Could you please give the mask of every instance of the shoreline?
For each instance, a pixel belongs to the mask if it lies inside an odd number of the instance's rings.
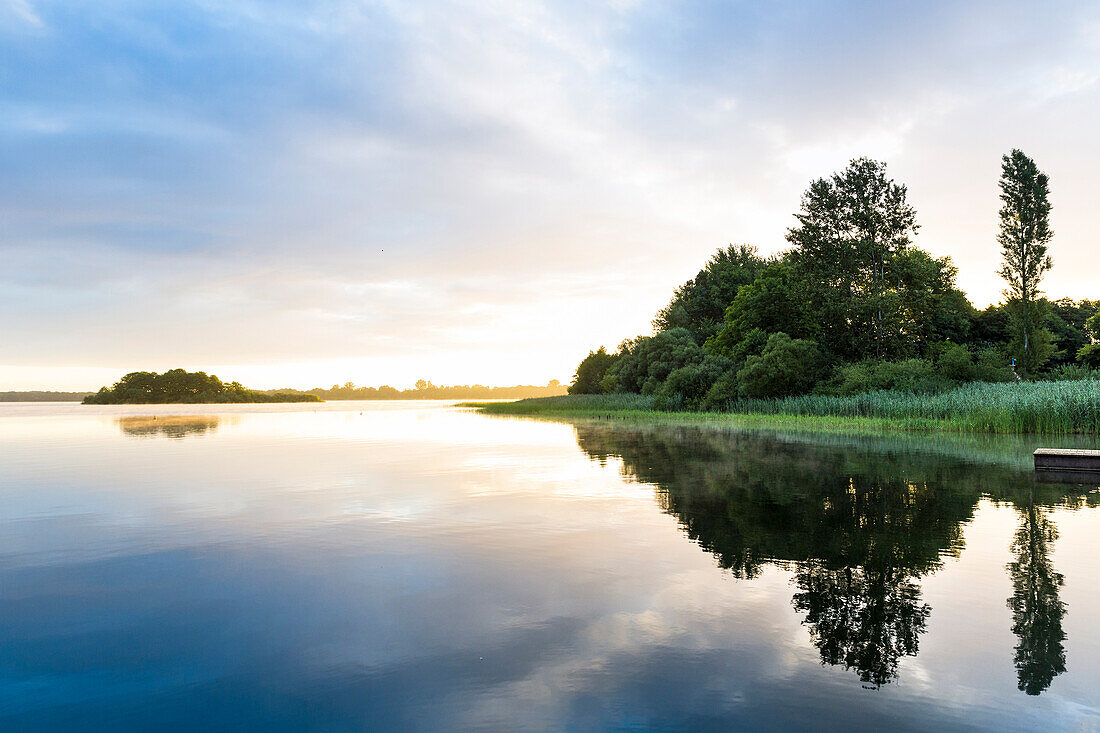
[[[969,432],[957,428],[947,421],[920,419],[908,419],[780,414],[673,411],[601,408],[580,406],[547,408],[543,406],[525,405],[529,400],[489,403],[474,401],[459,403],[458,407],[472,408],[482,414],[498,416],[552,419],[580,418],[598,420],[695,425],[713,425],[717,427],[790,428],[849,433],[862,432],[897,432],[914,433]]]
[[[1065,425],[1041,420],[1029,421],[1036,429],[1016,429],[1020,423],[998,421],[965,409],[941,418],[913,416],[869,416],[830,414],[802,414],[790,412],[756,412],[666,411],[655,409],[640,395],[613,394],[609,395],[575,395],[558,398],[540,398],[491,403],[472,401],[462,402],[457,406],[475,409],[485,415],[553,419],[569,419],[573,418],[726,427],[801,429],[822,432],[845,433],[892,433],[930,434],[941,433],[1099,437],[1096,429],[1066,430]],[[993,407],[1011,412],[1014,406],[1007,404]]]

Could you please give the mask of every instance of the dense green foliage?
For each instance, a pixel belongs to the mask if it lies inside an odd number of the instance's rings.
[[[772,333],[760,355],[747,357],[743,368],[737,372],[741,393],[748,397],[764,397],[803,393],[813,386],[821,370],[821,355],[815,341],[790,338],[786,333]]]
[[[320,402],[316,395],[281,393],[267,393],[246,389],[236,382],[223,383],[218,377],[201,372],[187,372],[182,369],[173,369],[160,374],[153,372],[132,372],[125,375],[111,388],[103,387],[97,393],[84,397],[83,404],[155,404],[178,403],[235,403]]]
[[[573,382],[568,388],[568,394],[593,394],[602,392],[601,383],[610,367],[616,362],[617,356],[608,355],[605,346],[600,346],[598,350],[591,352],[578,366]]]
[[[878,358],[899,356],[907,341],[905,327],[912,318],[905,305],[910,298],[902,273],[905,254],[917,229],[915,210],[906,202],[906,189],[885,177],[885,165],[863,158],[853,160],[846,170],[812,182],[802,198],[802,209],[796,216],[799,224],[788,231],[787,240],[794,246],[790,258],[798,273],[800,286],[815,282],[819,287],[801,288],[811,311],[821,324],[821,336],[842,358],[853,359],[873,355]]]
[[[1055,368],[1075,363],[1086,363],[1079,358],[1081,350],[1092,345],[1095,337],[1100,337],[1100,317],[1096,317],[1100,306],[1100,301],[1081,300],[1076,302],[1067,298],[1052,301],[1043,325],[1051,334],[1058,350],[1050,359],[1048,366]],[[1095,318],[1091,327],[1090,318]]]
[[[657,331],[686,328],[696,342],[702,343],[717,331],[722,322],[725,311],[742,286],[752,284],[766,264],[758,255],[755,248],[747,245],[731,245],[718,251],[695,277],[678,288],[669,304],[659,312],[654,320],[654,326]]]
[[[707,348],[716,353],[724,354],[739,362],[751,354],[759,353],[767,339],[767,332],[783,332],[794,338],[815,338],[819,336],[820,324],[813,316],[811,309],[803,294],[798,291],[798,279],[792,267],[784,262],[776,262],[765,268],[754,282],[739,289],[726,311],[723,323],[714,336],[706,341]]]
[[[1100,369],[1100,303],[1094,302],[1094,313],[1087,321],[1086,333],[1091,338],[1091,342],[1084,345],[1077,351],[1077,359],[1082,365],[1094,369]]]
[[[659,332],[653,336],[641,336],[620,345],[618,358],[608,371],[603,386],[605,391],[637,392],[644,394],[653,394],[673,371],[688,364],[702,363],[707,355],[703,348],[697,344],[686,328],[675,328]]]
[[[687,409],[696,410],[716,407],[714,385],[730,367],[729,361],[721,357],[706,355],[701,362],[690,363],[673,370],[655,392],[657,398],[655,403],[658,408],[668,410]]]
[[[654,321],[656,332],[622,342],[617,352],[591,351],[578,368],[570,394],[635,393],[654,396],[657,410],[722,410],[744,398],[770,399],[798,395],[847,396],[884,390],[916,394],[941,393],[969,383],[1088,379],[1100,365],[1100,318],[1097,301],[1041,298],[1037,285],[1051,264],[1046,245],[1051,241],[1047,177],[1019,150],[1004,157],[999,237],[1004,263],[999,272],[1009,284],[1005,302],[978,312],[955,284],[957,271],[949,257],[936,258],[912,244],[919,227],[905,187],[888,178],[884,164],[864,158],[853,160],[845,170],[812,182],[802,197],[796,225],[786,233],[791,249],[767,260],[746,244],[719,250],[693,279],[678,288]]]

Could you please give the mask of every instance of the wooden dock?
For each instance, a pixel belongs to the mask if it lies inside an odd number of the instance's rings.
[[[1036,471],[1064,473],[1095,473],[1100,472],[1100,450],[1038,448],[1034,452],[1034,466]]]

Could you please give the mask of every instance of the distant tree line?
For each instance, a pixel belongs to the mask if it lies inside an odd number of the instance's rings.
[[[552,380],[545,386],[522,385],[502,387],[495,387],[476,384],[471,385],[438,386],[422,379],[417,381],[413,389],[399,389],[386,385],[378,387],[360,387],[349,381],[342,385],[333,385],[330,389],[318,388],[310,389],[304,394],[311,394],[325,400],[385,400],[450,399],[521,399],[535,397],[559,396],[566,393],[566,388],[557,380]],[[290,392],[295,390],[282,390]]]
[[[237,382],[224,383],[216,376],[200,372],[188,372],[182,369],[173,369],[160,374],[153,372],[132,372],[125,375],[111,388],[105,387],[83,399],[83,404],[155,404],[178,403],[265,403],[288,402],[317,402],[321,401],[316,395],[284,392],[262,392],[245,388]]]
[[[248,389],[236,382],[224,383],[218,377],[201,372],[187,372],[181,369],[173,369],[160,374],[153,372],[133,372],[126,375],[110,388],[104,387],[96,393],[77,393],[73,398],[82,398],[84,404],[282,402],[314,402],[326,400],[505,399],[557,396],[565,394],[567,389],[556,379],[544,386],[524,385],[501,387],[478,385],[437,386],[426,380],[418,380],[413,389],[399,389],[386,385],[377,388],[356,386],[353,382],[308,390],[288,388],[261,391]]]
[[[1000,226],[1001,267],[998,274],[1008,283],[1001,303],[978,311],[955,285],[957,271],[949,257],[936,258],[911,243],[919,227],[905,187],[887,177],[885,164],[865,158],[853,160],[845,170],[812,182],[803,195],[796,225],[787,231],[788,251],[762,258],[752,245],[732,245],[717,252],[694,278],[680,286],[654,320],[654,333],[623,341],[613,354],[602,346],[581,360],[569,390],[570,394],[624,392],[653,394],[662,409],[724,409],[739,398],[777,397],[807,393],[850,394],[885,389],[927,392],[950,388],[962,382],[1085,378],[1100,373],[1100,301],[1043,298],[1040,282],[1053,263],[1046,250],[1051,238],[1048,179],[1023,152],[1015,150],[1002,158]]]
[[[85,392],[45,391],[38,390],[34,391],[14,391],[0,392],[0,402],[79,402],[92,393]]]

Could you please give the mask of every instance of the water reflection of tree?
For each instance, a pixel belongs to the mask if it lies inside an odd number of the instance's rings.
[[[806,614],[806,622],[811,626],[811,638],[819,650],[823,662],[856,671],[862,681],[878,687],[896,678],[900,657],[917,655],[919,635],[924,632],[930,606],[922,602],[919,587],[906,572],[893,567],[871,568],[864,567],[833,569],[814,563],[800,570],[795,579],[801,591],[794,596],[794,608]]]
[[[178,439],[194,435],[201,435],[217,430],[220,421],[218,416],[190,415],[170,415],[168,416],[130,416],[122,417],[117,420],[119,427],[126,436],[139,438],[161,436]]]
[[[901,658],[915,655],[931,609],[921,598],[919,579],[940,566],[943,555],[957,555],[962,547],[961,525],[970,519],[983,488],[989,483],[1002,490],[1027,483],[1019,471],[987,470],[977,473],[967,460],[900,450],[884,451],[786,441],[782,437],[686,428],[641,429],[577,426],[578,444],[593,457],[621,456],[626,474],[659,486],[664,509],[678,518],[688,535],[715,556],[720,566],[743,578],[756,577],[767,563],[793,568],[797,590],[792,601],[806,623],[823,662],[855,671],[863,682],[876,687],[896,679]]]
[[[960,525],[971,516],[975,498],[968,492],[955,492],[930,476],[910,472],[918,469],[910,464],[906,471],[913,479],[905,480],[891,472],[903,466],[887,458],[878,471],[819,479],[820,494],[811,501],[811,506],[820,507],[815,523],[822,529],[816,555],[798,564],[794,577],[798,590],[793,599],[795,609],[802,612],[823,663],[838,665],[857,673],[861,681],[876,687],[896,679],[901,657],[916,656],[931,608],[921,598],[919,578],[939,567],[943,554],[957,554],[962,545]]]
[[[1015,655],[1019,689],[1030,695],[1037,695],[1047,689],[1055,677],[1065,671],[1064,631],[1061,623],[1067,607],[1060,599],[1059,591],[1064,581],[1063,576],[1054,570],[1049,556],[1051,544],[1057,539],[1057,529],[1047,513],[1029,501],[1026,507],[1020,507],[1021,521],[1011,546],[1016,559],[1007,566],[1013,583],[1014,593],[1007,603],[1013,614],[1013,632],[1018,638]]]

